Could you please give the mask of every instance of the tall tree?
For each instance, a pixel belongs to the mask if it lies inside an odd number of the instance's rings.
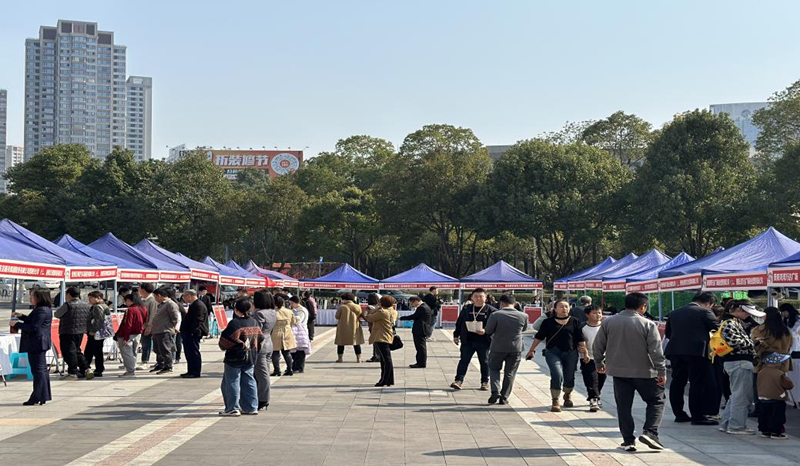
[[[760,128],[760,133],[756,143],[756,149],[764,156],[774,158],[783,153],[785,148],[789,145],[800,142],[800,79],[787,88],[774,94],[770,97],[768,106],[755,112],[753,116],[753,123]]]
[[[605,119],[594,122],[584,129],[580,139],[587,144],[606,150],[620,160],[623,165],[633,169],[642,163],[647,149],[653,138],[652,128],[651,124],[635,115],[625,113],[621,111],[617,111]]]
[[[741,239],[748,229],[746,216],[741,215],[755,180],[755,171],[748,159],[748,145],[733,122],[726,114],[713,115],[706,110],[682,113],[665,126],[649,148],[644,164],[638,171],[635,183],[629,191],[631,197],[628,201],[635,214],[630,216],[632,222],[628,228],[651,236],[664,244],[670,252],[683,250],[696,257],[701,257],[721,245],[730,245]]]
[[[469,206],[484,181],[490,174],[492,165],[487,150],[470,129],[444,125],[429,125],[408,135],[401,146],[398,157],[392,159],[384,171],[384,180],[378,188],[382,215],[396,228],[408,228],[435,233],[438,241],[436,264],[443,272],[458,276],[470,269],[474,262],[477,239],[473,226],[474,218]]]

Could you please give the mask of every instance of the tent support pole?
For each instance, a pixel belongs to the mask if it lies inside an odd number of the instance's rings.
[[[663,313],[662,304],[661,293],[658,293],[658,297],[659,317],[659,321],[662,321],[663,319]]]
[[[61,301],[59,304],[59,306],[65,303],[66,301],[66,280],[65,280],[61,282]]]
[[[17,311],[16,310],[17,304],[17,300],[18,280],[16,279],[13,280],[12,295],[11,310],[12,314]]]
[[[113,285],[113,310],[114,314],[118,314],[118,298],[117,300],[118,292],[118,280],[114,278]]]
[[[672,291],[671,294],[671,310],[674,310],[675,306],[674,291]]]

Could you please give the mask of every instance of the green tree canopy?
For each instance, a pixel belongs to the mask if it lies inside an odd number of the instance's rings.
[[[581,135],[581,140],[589,145],[606,150],[620,160],[623,165],[632,168],[640,164],[653,137],[652,127],[650,123],[634,115],[619,111],[614,113],[605,119],[594,122],[584,129]]]
[[[770,157],[775,157],[780,155],[788,145],[800,142],[800,79],[787,88],[774,94],[770,97],[768,106],[755,112],[753,116],[753,123],[760,128],[760,133],[756,143],[756,149],[763,155]]]

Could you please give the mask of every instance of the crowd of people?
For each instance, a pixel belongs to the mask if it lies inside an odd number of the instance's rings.
[[[608,318],[588,297],[582,297],[573,308],[567,300],[555,300],[550,311],[532,325],[535,334],[525,359],[532,359],[540,348],[550,372],[551,412],[575,407],[574,392],[578,367],[585,385],[589,412],[601,409],[601,394],[608,376],[612,379],[623,451],[637,450],[632,407],[636,393],[646,403],[645,420],[638,441],[654,450],[664,449],[658,435],[666,404],[667,369],[670,365],[669,401],[677,423],[717,427],[728,435],[760,435],[772,439],[785,439],[785,402],[794,402],[800,375],[793,362],[800,357],[800,313],[789,303],[760,310],[749,300],[726,299],[718,306],[716,294],[706,292],[695,295],[691,303],[668,314],[663,341],[656,322],[648,316],[649,296],[632,292],[625,297],[625,309]],[[104,376],[103,342],[113,336],[120,351],[125,371],[120,377],[133,377],[143,369],[160,375],[171,374],[183,348],[187,368],[182,378],[201,377],[201,340],[209,334],[209,317],[213,302],[205,288],[183,290],[179,299],[174,289],[145,283],[134,289],[120,289],[125,312],[116,333],[112,328],[110,307],[100,291],[92,291],[84,302],[78,288],[67,288],[64,301],[53,313],[50,292],[44,289],[30,290],[31,313],[14,313],[11,323],[23,332],[19,351],[28,352],[35,388],[25,405],[44,404],[52,398],[45,354],[50,348],[50,328],[53,316],[59,318],[59,349],[67,368],[62,380],[90,379]],[[270,404],[270,378],[305,373],[305,358],[312,353],[316,302],[308,291],[299,297],[284,290],[259,290],[251,296],[243,290],[228,304],[234,316],[220,335],[219,348],[225,351],[221,389],[225,405],[222,416],[256,415]],[[452,339],[461,349],[452,390],[462,390],[471,360],[477,356],[480,369],[480,390],[490,392],[488,404],[507,404],[522,360],[523,332],[528,331],[528,318],[511,294],[502,295],[494,307],[484,289],[476,288],[459,312]],[[421,370],[427,367],[427,347],[441,302],[432,288],[427,295],[409,298],[410,314],[399,318],[394,297],[372,293],[363,308],[352,293],[342,293],[336,313],[337,364],[344,361],[346,346],[352,346],[356,362],[362,362],[362,346],[367,341],[373,347],[370,361],[381,363],[376,388],[395,385],[392,352],[404,346],[395,329],[399,320],[411,321],[416,361],[408,367]],[[749,417],[758,417],[757,428],[747,427]],[[148,368],[151,352],[156,354],[156,363]],[[688,410],[683,399],[688,383]],[[369,338],[365,340],[363,323],[367,323]]]

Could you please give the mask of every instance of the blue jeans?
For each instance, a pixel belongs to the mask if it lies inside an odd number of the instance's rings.
[[[258,407],[257,385],[254,376],[254,364],[242,367],[234,367],[225,363],[223,376],[221,387],[226,412],[237,410],[243,412],[256,412]]]
[[[753,377],[753,363],[749,361],[732,361],[723,363],[724,371],[728,374],[730,381],[731,395],[722,414],[721,418],[720,427],[726,428],[730,431],[742,430],[746,428],[746,421],[748,417],[749,406],[754,401],[753,385],[752,381]]]
[[[558,348],[550,348],[546,350],[545,356],[551,375],[550,389],[555,390],[561,390],[563,385],[563,387],[572,389],[575,385],[575,373],[577,369],[578,358],[578,354],[577,350],[563,351]]]

